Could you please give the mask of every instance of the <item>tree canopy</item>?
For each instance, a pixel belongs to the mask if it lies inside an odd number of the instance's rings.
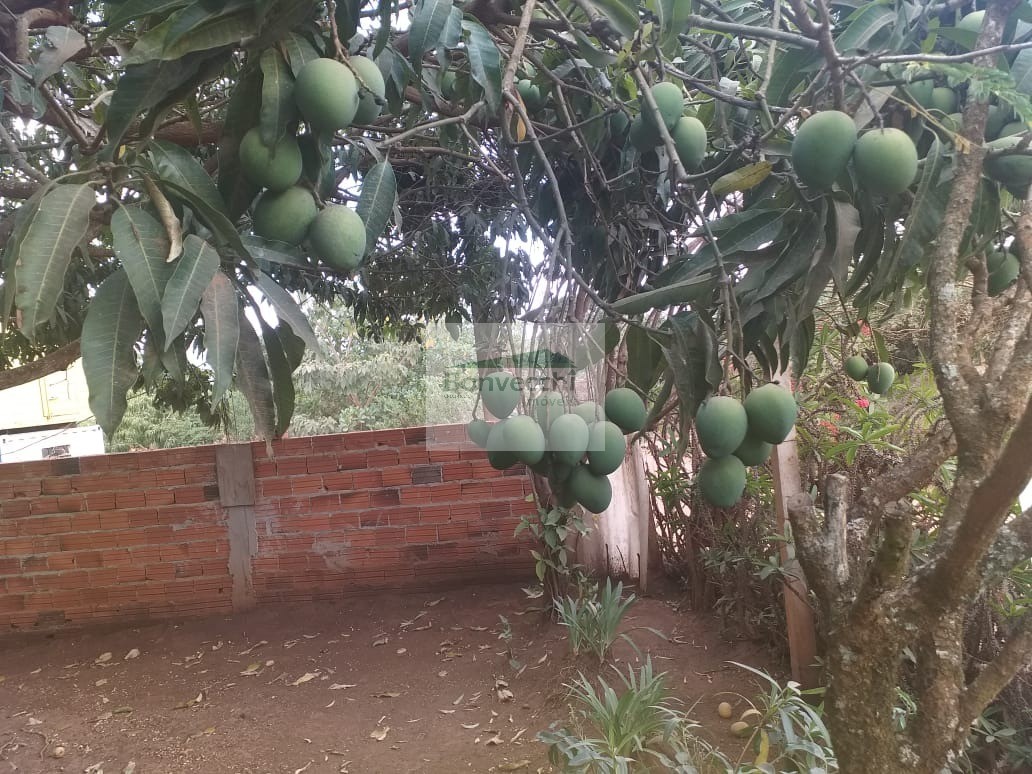
[[[686,422],[707,395],[767,380],[808,362],[817,304],[830,308],[843,337],[919,301],[929,306],[931,359],[948,420],[914,456],[851,506],[882,552],[853,585],[827,563],[816,520],[802,502],[793,510],[803,563],[835,631],[869,632],[877,640],[836,640],[836,696],[871,695],[869,714],[830,723],[842,756],[869,755],[869,771],[936,770],[978,712],[1021,661],[1011,648],[967,686],[956,674],[957,619],[980,587],[1030,553],[1032,515],[1007,518],[1032,462],[1015,451],[1032,438],[1032,380],[1029,122],[1032,116],[1032,10],[1025,1],[781,0],[346,0],[184,0],[96,2],[9,0],[0,7],[3,279],[0,369],[37,374],[81,346],[96,418],[110,435],[123,416],[128,391],[142,385],[210,417],[232,384],[247,396],[259,432],[274,438],[288,429],[295,401],[292,375],[317,340],[296,299],[344,300],[368,335],[417,336],[426,320],[618,320],[625,329],[623,378],[662,407],[676,394]],[[956,453],[958,466],[935,557],[919,574],[907,573],[906,518],[885,511]],[[848,656],[857,646],[872,649],[876,672],[893,674],[914,630],[922,630],[923,703],[946,708],[921,717],[902,742],[887,727],[888,686],[854,671]]]

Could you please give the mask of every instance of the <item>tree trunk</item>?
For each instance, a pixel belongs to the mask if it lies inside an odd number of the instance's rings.
[[[843,622],[841,628],[830,637],[827,659],[830,678],[826,698],[828,708],[827,723],[837,757],[841,774],[897,774],[911,769],[913,762],[905,764],[902,758],[903,752],[895,731],[892,710],[895,705],[902,645],[897,637],[885,635],[892,625],[892,614],[879,606]]]

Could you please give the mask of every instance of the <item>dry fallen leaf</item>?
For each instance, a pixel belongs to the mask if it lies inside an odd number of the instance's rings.
[[[464,729],[471,730],[478,728],[480,725],[480,723],[474,723],[466,724],[461,724]]]
[[[500,701],[505,702],[511,701],[514,697],[514,695],[508,687],[508,683],[504,680],[500,679],[496,679],[495,688],[497,697]]]
[[[527,759],[521,759],[521,760],[508,763],[504,763],[500,764],[496,767],[498,771],[502,771],[507,772],[516,771],[527,768],[531,765],[531,761]]]
[[[429,601],[425,603],[425,607],[429,608],[435,606],[446,599],[442,597],[435,600]]]
[[[249,664],[246,669],[238,673],[243,676],[255,676],[260,674],[262,670],[262,664],[259,662],[254,662]]]
[[[95,681],[95,687],[101,687],[107,684],[108,680],[104,678],[102,678]]]
[[[241,656],[248,655],[258,648],[263,646],[269,644],[267,640],[261,640],[247,649],[238,653]]]
[[[308,682],[318,677],[319,673],[308,672],[303,675],[296,680],[292,683],[290,685],[295,687]]]
[[[387,691],[382,692],[373,694],[371,695],[375,698],[397,698],[403,695],[399,692]]]
[[[390,729],[389,725],[388,727],[379,727],[370,733],[369,736],[377,741],[384,741],[386,738]]]
[[[385,645],[388,643],[389,639],[387,636],[381,636],[373,641],[372,646],[375,647]]]
[[[460,704],[464,698],[464,694],[460,694],[460,696],[455,700],[452,703],[453,706],[456,706]]]
[[[103,653],[95,659],[95,663],[100,664],[105,663],[111,660],[114,655],[110,652]]]
[[[407,648],[398,648],[396,652],[397,655],[403,655],[407,652]]]
[[[457,711],[453,709],[438,709],[439,713],[444,714],[453,714]]]
[[[334,683],[329,686],[329,690],[340,690],[352,688],[357,686],[357,684]]]
[[[130,660],[138,658],[140,655],[140,650],[137,648],[133,648],[129,650],[123,658],[123,660]],[[133,764],[133,765],[135,769],[135,764]]]

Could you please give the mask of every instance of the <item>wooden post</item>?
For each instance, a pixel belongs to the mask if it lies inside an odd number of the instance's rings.
[[[806,581],[791,544],[782,542],[780,555],[785,581],[783,591],[792,678],[804,688],[818,687],[819,676],[816,664],[817,650],[814,612],[810,606]],[[777,531],[780,536],[786,534],[788,498],[802,491],[795,428],[784,442],[774,447],[772,458]],[[786,371],[778,377],[782,384],[787,389],[791,382],[791,373]]]

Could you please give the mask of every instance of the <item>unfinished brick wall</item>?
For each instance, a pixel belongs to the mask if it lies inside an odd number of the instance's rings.
[[[417,428],[286,439],[273,443],[270,457],[264,443],[225,447],[211,446],[0,465],[0,631],[117,620],[224,612],[263,602],[337,598],[350,593],[404,587],[419,588],[530,577],[532,570],[526,539],[512,536],[522,515],[533,512],[529,477],[518,471],[499,472],[490,467],[483,452],[462,441],[462,427],[447,426],[427,429]]]

